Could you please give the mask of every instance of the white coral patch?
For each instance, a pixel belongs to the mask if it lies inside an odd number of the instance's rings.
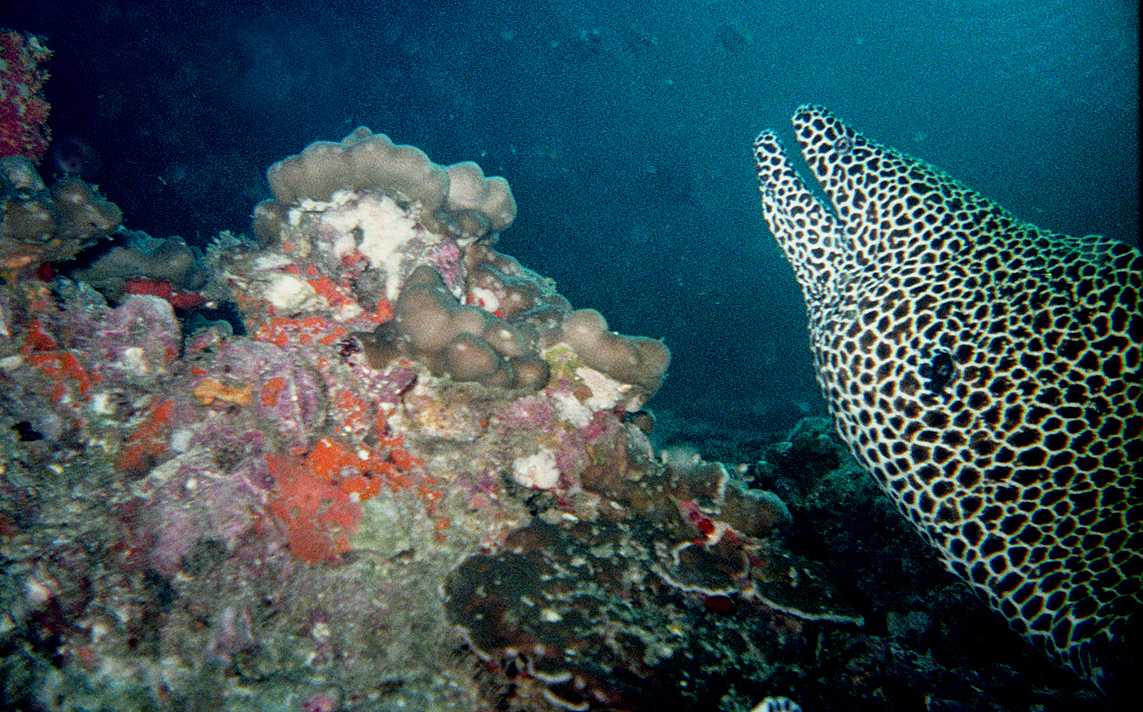
[[[105,416],[114,414],[115,408],[110,395],[108,392],[101,391],[93,394],[89,406],[92,412],[98,415]]]
[[[353,253],[357,247],[357,237],[351,232],[338,232],[330,247],[331,254],[339,260]]]
[[[278,270],[293,263],[291,259],[283,255],[275,253],[266,253],[255,259],[251,267],[254,272]]]
[[[333,318],[338,321],[344,322],[354,320],[364,312],[363,308],[355,302],[345,302],[334,309]]]
[[[576,369],[575,373],[590,390],[592,394],[586,401],[586,405],[593,410],[605,410],[613,408],[624,398],[631,387],[627,384],[623,384],[594,369],[587,367],[581,367]]]
[[[180,428],[172,433],[170,439],[170,447],[173,452],[178,453],[183,453],[189,450],[191,441],[194,433],[190,428]]]
[[[120,354],[119,365],[126,371],[139,375],[147,375],[151,370],[146,358],[146,354],[143,348],[136,346],[132,346],[124,349]]]
[[[400,285],[397,279],[403,256],[401,247],[416,236],[416,222],[412,216],[387,195],[365,194],[357,201],[327,212],[321,217],[322,223],[342,235],[357,235],[354,245],[339,237],[334,243],[335,256],[344,256],[354,248],[367,258],[373,268],[383,270],[386,275],[386,295],[391,301],[398,297]]]
[[[295,312],[318,306],[322,300],[309,283],[299,277],[286,273],[277,272],[268,274],[264,279],[265,286],[263,292],[263,297],[281,312]]]
[[[469,303],[476,305],[489,312],[494,312],[500,308],[500,300],[493,291],[479,286],[475,286],[470,289],[471,299]]]
[[[583,404],[571,393],[561,391],[552,395],[552,399],[558,417],[568,423],[578,428],[583,428],[590,424],[593,416],[593,411]]]
[[[544,490],[555,487],[559,479],[559,470],[557,466],[555,455],[552,451],[545,448],[532,455],[518,458],[513,461],[513,479],[520,485],[532,488]]]

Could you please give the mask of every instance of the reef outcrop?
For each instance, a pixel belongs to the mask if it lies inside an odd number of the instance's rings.
[[[419,626],[425,606],[440,608],[439,587],[457,560],[479,548],[497,549],[509,533],[533,520],[529,498],[542,495],[551,510],[583,489],[582,478],[632,449],[651,459],[645,436],[623,419],[653,394],[666,374],[666,347],[656,340],[659,360],[622,371],[582,356],[561,339],[574,310],[549,281],[492,248],[496,230],[508,227],[516,209],[504,179],[488,179],[472,164],[438,168],[417,151],[359,131],[344,144],[315,146],[269,169],[276,200],[255,215],[256,241],[223,232],[203,255],[176,238],[159,240],[123,229],[116,245],[89,257],[84,248],[119,224],[119,212],[84,183],[69,178],[49,192],[27,159],[4,158],[4,266],[13,277],[0,286],[0,364],[5,486],[0,525],[19,540],[3,583],[38,591],[12,608],[21,621],[67,609],[57,645],[101,661],[124,660],[140,634],[153,641],[174,636],[206,656],[183,658],[179,665],[210,664],[223,676],[254,654],[278,657],[283,669],[319,668],[342,689],[367,690],[377,669],[407,678],[408,659],[437,659],[458,635],[443,614],[430,624],[426,654],[394,648],[379,657],[373,635],[329,642],[329,621],[382,616],[397,628]],[[37,522],[73,516],[93,524],[49,543]],[[146,679],[129,675],[96,683],[127,687],[136,699],[147,698]],[[139,602],[121,621],[106,621],[100,612],[126,599]],[[195,310],[206,304],[230,308],[230,323],[199,318]],[[337,581],[355,594],[321,603],[312,595]],[[297,625],[309,631],[310,660],[294,659]],[[44,546],[71,552],[57,563],[37,564]],[[422,604],[402,603],[388,591],[394,581]],[[260,612],[267,595],[277,600],[278,622]],[[111,566],[116,576],[92,579],[98,566]],[[424,695],[432,676],[426,677],[408,688]],[[464,683],[439,698],[470,694]],[[74,568],[82,572],[76,589],[65,572]]]
[[[315,142],[300,153],[275,163],[266,174],[275,200],[262,203],[255,210],[255,231],[259,236],[274,232],[273,224],[284,207],[306,201],[329,202],[338,191],[366,191],[388,195],[407,208],[416,208],[418,221],[432,232],[472,239],[508,229],[516,217],[517,207],[507,181],[501,177],[486,177],[479,165],[470,161],[444,166],[433,163],[424,152],[412,146],[394,144],[387,135],[374,133],[365,127],[358,127],[340,142]]]
[[[511,225],[517,208],[504,178],[486,178],[474,163],[439,166],[414,147],[394,145],[388,137],[360,128],[340,143],[317,142],[298,154],[272,165],[267,174],[276,199],[261,203],[255,210],[254,229],[265,247],[308,260],[316,274],[334,284],[339,279],[347,284],[338,319],[357,328],[350,301],[366,312],[392,308],[395,318],[379,320],[360,340],[378,367],[399,356],[409,356],[451,379],[534,391],[547,385],[551,367],[543,353],[559,344],[569,346],[579,359],[579,381],[597,374],[615,386],[612,401],[635,411],[660,387],[669,366],[669,351],[659,339],[615,335],[595,310],[574,310],[550,281],[492,249],[497,233]],[[264,270],[266,253],[256,271],[263,296],[278,313],[320,309],[333,295],[315,292],[312,282],[283,272],[277,263]]]
[[[98,233],[24,253],[0,285],[0,596],[0,705],[6,708],[302,710],[403,709],[792,709],[794,698],[809,709],[882,705],[887,689],[913,703],[978,708],[998,689],[1032,705],[1050,697],[1050,677],[1006,686],[1002,665],[986,657],[945,663],[938,690],[925,690],[933,645],[943,652],[952,634],[924,616],[929,609],[971,615],[971,599],[941,596],[940,581],[901,537],[882,550],[852,461],[817,420],[744,460],[714,461],[684,447],[655,448],[652,417],[642,407],[661,385],[670,359],[661,341],[612,333],[598,312],[572,308],[553,282],[494,249],[496,232],[510,224],[506,185],[470,167],[446,168],[361,130],[340,144],[318,144],[270,169],[275,199],[258,207],[254,239],[223,231],[202,254],[180,241],[118,230],[117,243],[75,267],[55,268]]]

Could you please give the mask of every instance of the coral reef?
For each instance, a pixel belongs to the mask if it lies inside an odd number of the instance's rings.
[[[308,201],[328,202],[341,190],[375,192],[387,195],[407,207],[416,207],[418,219],[430,232],[471,239],[507,229],[514,220],[517,208],[507,181],[500,177],[487,178],[476,163],[466,162],[445,166],[434,164],[419,148],[395,144],[384,134],[375,134],[365,127],[358,127],[340,142],[315,142],[299,154],[274,163],[267,175],[275,200],[261,203],[255,211],[255,231],[260,236],[279,231],[273,226],[280,218],[284,207]],[[367,246],[362,253],[371,255]]]
[[[164,298],[177,308],[186,309],[201,305],[207,299],[197,292],[206,286],[208,274],[199,254],[178,237],[164,239],[154,238],[142,232],[120,229],[114,246],[89,261],[87,265],[70,271],[70,277],[94,287],[111,300],[118,301],[126,294],[148,294]]]
[[[623,384],[582,364],[558,339],[563,317],[572,310],[550,282],[463,233],[433,233],[419,218],[420,204],[400,204],[388,194],[367,188],[337,191],[326,204],[307,198],[285,211],[290,219],[260,245],[225,235],[200,260],[178,240],[156,241],[138,233],[63,278],[12,280],[2,290],[3,431],[15,447],[6,448],[3,520],[14,565],[8,582],[26,586],[42,546],[43,520],[79,516],[92,523],[89,533],[68,532],[88,590],[75,601],[62,585],[25,604],[20,621],[67,600],[66,628],[54,643],[54,658],[123,661],[141,635],[148,640],[143,660],[172,638],[207,654],[179,658],[189,679],[222,680],[247,663],[313,670],[295,654],[297,624],[316,617],[313,645],[326,651],[323,675],[347,695],[369,696],[396,684],[394,695],[439,695],[446,707],[469,708],[468,672],[445,685],[427,670],[409,674],[397,648],[379,657],[376,634],[332,643],[329,622],[373,614],[388,621],[386,630],[418,626],[420,607],[396,601],[419,590],[425,604],[435,601],[447,570],[476,546],[494,547],[530,518],[527,492],[544,490],[556,497],[577,490],[592,447],[623,435],[623,407],[640,405],[658,383]],[[238,304],[248,337],[212,327],[187,335],[173,310],[181,305],[157,285],[190,289],[205,288]],[[87,236],[52,220],[37,237],[68,237],[68,245],[24,252],[12,268],[50,278],[41,266],[72,258]],[[141,671],[90,679],[89,690],[109,684],[140,700],[159,693]],[[437,660],[458,638],[442,615],[420,640],[419,660]],[[467,185],[451,205],[453,221],[489,205],[500,181],[484,189]],[[10,174],[32,186],[10,194],[14,201],[35,195],[54,208],[30,164],[9,158]],[[485,378],[460,351],[463,344],[491,352],[507,378]],[[533,480],[509,475],[535,453],[544,453],[547,471]],[[319,604],[312,591],[347,585],[359,595]],[[115,621],[104,620],[100,611],[129,600],[139,604]],[[383,326],[392,330],[396,358],[377,358],[386,341]],[[269,619],[262,600],[279,595],[281,619]],[[464,164],[455,173],[458,186],[480,174]],[[432,333],[431,320],[445,321],[447,336]],[[88,578],[108,566],[116,574],[98,581]],[[201,632],[183,628],[192,619],[206,622]],[[66,579],[64,569],[50,568],[52,582]],[[50,465],[57,479],[38,484]],[[22,674],[41,659],[32,651]],[[68,183],[61,195],[84,194]],[[186,695],[195,685],[170,683]],[[491,225],[506,227],[503,209]]]
[[[494,232],[507,226],[503,185],[464,163],[454,171],[361,130],[340,144],[318,144],[270,169],[276,199],[255,214],[256,241],[223,232],[201,257],[176,240],[130,239],[70,273],[39,268],[74,254],[62,247],[21,252],[20,278],[0,282],[0,578],[0,702],[12,709],[447,710],[500,709],[777,709],[791,698],[811,709],[882,705],[888,691],[910,702],[983,709],[1005,695],[1032,705],[1054,694],[1081,708],[1092,700],[1033,670],[1039,688],[1016,684],[995,659],[954,652],[934,661],[929,645],[970,646],[963,630],[935,622],[952,610],[983,626],[987,613],[947,580],[888,516],[822,421],[807,421],[782,443],[724,445],[725,464],[678,446],[657,454],[647,434],[655,420],[641,408],[664,379],[668,352],[659,341],[611,333],[599,313],[574,309],[549,280],[493,249]],[[243,328],[193,317],[179,293],[234,303]],[[901,535],[886,543],[871,522]]]
[[[635,411],[660,387],[670,361],[667,347],[656,339],[620,336],[609,331],[601,315],[591,310],[574,311],[551,282],[491,248],[497,231],[510,225],[516,210],[506,180],[485,178],[475,164],[463,163],[444,169],[414,147],[393,145],[387,137],[359,129],[340,143],[319,142],[271,167],[267,174],[276,198],[257,206],[253,223],[261,243],[269,248],[247,272],[256,274],[255,283],[235,282],[236,291],[258,290],[276,313],[312,311],[334,307],[338,329],[374,332],[360,339],[375,367],[383,367],[399,356],[408,356],[457,381],[535,390],[549,383],[552,356],[545,355],[559,344],[570,346],[580,361],[569,380],[596,380],[593,392],[618,388],[609,407],[620,403]],[[305,260],[307,275],[298,274],[298,260]],[[473,221],[480,224],[475,230],[455,226]],[[256,311],[247,300],[244,312]]]
[[[817,566],[786,551],[779,531],[790,523],[790,512],[772,493],[750,492],[721,465],[700,460],[665,464],[653,459],[642,431],[626,425],[610,439],[592,444],[581,490],[559,513],[550,511],[508,534],[498,552],[470,555],[450,574],[445,585],[447,614],[462,628],[472,649],[498,671],[526,671],[527,676],[515,680],[512,698],[525,708],[538,699],[564,709],[653,707],[648,698],[663,697],[689,686],[682,697],[700,701],[714,694],[707,680],[686,680],[686,670],[714,665],[765,676],[766,656],[745,654],[728,657],[728,648],[763,644],[772,653],[794,654],[789,641],[763,635],[748,643],[744,632],[719,624],[741,607],[744,616],[861,625],[861,619],[839,607],[828,585],[812,585],[822,575]],[[805,582],[795,596],[789,595],[799,578]]]

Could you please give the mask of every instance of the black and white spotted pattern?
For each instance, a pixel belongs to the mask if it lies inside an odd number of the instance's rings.
[[[1024,222],[932,166],[869,140],[820,106],[802,106],[791,121],[804,158],[829,201],[826,207],[803,184],[772,132],[761,133],[754,148],[765,219],[794,270],[808,306],[811,343],[819,382],[844,442],[956,574],[980,591],[1016,630],[1107,691],[1120,691],[1140,663],[1143,596],[1143,430],[1141,370],[1143,255],[1134,247],[1098,236],[1075,237],[1053,233]]]

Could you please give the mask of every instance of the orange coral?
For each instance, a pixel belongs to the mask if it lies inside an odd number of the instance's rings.
[[[253,338],[271,343],[283,348],[293,343],[310,345],[316,342],[325,345],[333,344],[348,334],[348,329],[321,316],[310,316],[300,318],[274,317],[259,326]]]
[[[153,403],[147,416],[128,438],[126,443],[117,460],[117,465],[120,470],[131,473],[142,473],[151,467],[157,459],[163,456],[168,450],[167,434],[174,411],[174,401],[165,399]]]
[[[40,320],[36,319],[29,324],[25,338],[25,342],[21,350],[25,355],[31,352],[57,350],[59,346],[55,338],[48,333]]]
[[[253,401],[252,389],[251,385],[237,386],[229,386],[213,378],[205,378],[196,385],[192,392],[193,396],[203,405],[212,405],[217,401],[242,406],[248,406]]]
[[[356,532],[361,516],[361,506],[334,483],[315,475],[305,462],[275,454],[268,454],[265,458],[276,483],[276,493],[269,505],[270,512],[285,528],[289,549],[295,558],[312,563],[329,561],[350,550],[349,537]]]
[[[340,389],[333,394],[332,402],[337,411],[337,418],[344,432],[357,432],[369,428],[368,420],[372,410],[371,405],[363,399],[357,396],[350,389]]]
[[[74,384],[79,400],[86,400],[96,379],[90,374],[75,354],[70,351],[60,349],[57,340],[49,334],[39,320],[33,320],[29,326],[21,352],[28,364],[38,369],[51,383],[51,399],[56,402],[62,402],[71,392],[70,388]]]
[[[323,479],[336,482],[348,471],[358,469],[362,464],[362,460],[353,452],[344,446],[329,438],[320,438],[307,457],[307,464],[315,475]]]
[[[283,377],[278,376],[268,379],[263,385],[260,392],[260,401],[263,406],[267,407],[271,407],[278,403],[280,397],[287,386],[287,380]]]
[[[391,321],[394,317],[392,305],[387,299],[382,298],[378,302],[373,312],[365,317],[375,323],[379,324]]]
[[[84,400],[88,397],[92,383],[92,378],[76,356],[72,352],[62,351],[57,352],[35,353],[28,356],[28,363],[38,368],[47,378],[53,382],[51,396],[54,401],[59,402],[64,400],[69,391],[67,383],[72,382],[77,386],[79,399]]]
[[[331,438],[320,438],[304,459],[274,454],[267,455],[267,463],[277,486],[269,506],[270,513],[284,528],[291,553],[300,560],[315,563],[333,560],[350,549],[350,537],[356,532],[362,513],[360,503],[378,494],[383,485],[397,489],[407,486],[407,480],[398,462],[414,467],[420,463],[403,449],[401,437],[385,441],[383,445],[389,447],[388,457],[383,457],[367,449],[357,451]]]
[[[348,284],[338,284],[328,277],[324,276],[319,276],[307,280],[308,283],[318,295],[324,298],[330,306],[336,309],[357,303],[351,295],[352,291]]]

